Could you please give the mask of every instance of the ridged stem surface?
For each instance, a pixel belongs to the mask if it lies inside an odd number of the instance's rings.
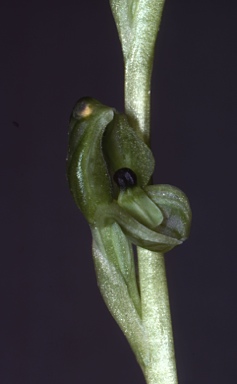
[[[125,111],[132,126],[143,139],[145,143],[149,144],[150,136],[150,91],[155,43],[161,19],[164,4],[164,0],[110,0],[111,7],[117,27],[122,46],[125,70]],[[142,367],[147,384],[178,384],[177,378],[170,310],[164,258],[163,254],[150,251],[142,248],[138,248],[139,281],[140,285],[142,316],[142,322],[147,338],[147,344],[146,348],[150,357],[146,366]]]

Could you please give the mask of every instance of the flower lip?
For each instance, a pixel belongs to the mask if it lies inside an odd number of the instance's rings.
[[[113,177],[113,178],[115,182],[121,190],[125,190],[128,188],[129,188],[133,187],[137,185],[137,178],[135,173],[129,168],[121,168],[116,171]]]

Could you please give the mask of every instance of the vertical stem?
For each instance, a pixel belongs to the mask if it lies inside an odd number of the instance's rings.
[[[140,58],[140,62],[136,56],[131,59],[125,61],[125,107],[126,113],[129,118],[131,124],[140,136],[141,135],[145,143],[149,145],[150,135],[150,89],[152,66],[151,61],[146,58]],[[135,54],[138,55],[139,51]],[[132,77],[133,81],[130,81]]]
[[[164,254],[152,252],[138,247],[138,257],[139,273],[141,297],[142,315],[142,321],[147,333],[148,341],[148,349],[150,352],[150,361],[144,369],[144,374],[147,384],[178,384],[176,369],[172,329],[169,302],[168,292],[164,259]]]
[[[154,49],[157,35],[160,24],[164,4],[164,0],[133,0],[137,7],[133,13],[133,18],[130,37],[131,43],[128,50],[122,43],[124,56],[125,72],[125,107],[126,113],[130,119],[133,127],[142,137],[145,143],[149,145],[150,133],[150,89],[154,55]]]
[[[111,9],[114,16],[121,42],[124,60],[125,70],[125,107],[126,113],[130,121],[131,125],[143,139],[145,143],[149,144],[150,92],[150,85],[153,62],[154,50],[157,34],[160,24],[164,4],[165,0],[110,0]]]
[[[125,110],[132,126],[144,141],[149,146],[150,128],[150,87],[155,43],[164,4],[164,0],[110,0],[111,7],[116,23],[122,45],[125,69]],[[141,298],[142,322],[147,336],[149,360],[143,369],[147,384],[177,384],[177,378],[170,311],[164,259],[164,255],[138,248],[138,261]]]

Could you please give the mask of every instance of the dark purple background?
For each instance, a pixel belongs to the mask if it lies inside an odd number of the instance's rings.
[[[90,232],[86,222],[75,205],[69,192],[65,174],[68,117],[76,100],[83,96],[90,95],[119,110],[123,110],[123,66],[119,40],[107,0],[41,2],[10,0],[1,2],[0,16],[1,58],[1,159],[1,211],[2,227],[0,281],[1,308],[0,323],[0,384],[88,384],[93,383],[144,384],[143,376],[124,337],[105,307],[98,290],[92,261]],[[229,384],[237,382],[237,312],[236,308],[237,284],[236,242],[237,238],[236,170],[237,158],[237,3],[233,1],[167,0],[156,50],[152,91],[152,145],[157,162],[154,180],[158,183],[169,183],[180,187],[189,196],[193,212],[193,223],[190,239],[182,246],[166,256],[179,379],[179,384]]]

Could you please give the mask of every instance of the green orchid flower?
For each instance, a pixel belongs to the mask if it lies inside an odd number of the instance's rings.
[[[93,254],[98,283],[103,297],[110,311],[126,336],[134,351],[141,367],[145,367],[150,358],[146,340],[146,331],[142,325],[141,314],[141,301],[137,279],[132,244],[152,251],[165,252],[182,243],[188,236],[191,218],[191,213],[188,201],[185,195],[178,189],[169,185],[149,185],[154,169],[154,158],[150,149],[130,126],[126,115],[120,114],[114,109],[104,105],[92,98],[83,98],[76,103],[70,119],[69,132],[69,141],[67,163],[67,175],[70,189],[75,201],[90,225],[93,241]]]
[[[113,108],[105,106],[93,98],[82,98],[74,107],[70,121],[69,136],[69,145],[67,167],[69,185],[76,203],[92,227],[101,228],[112,223],[117,222],[131,242],[144,248],[154,251],[167,252],[175,246],[181,244],[188,236],[191,214],[187,198],[181,191],[168,185],[148,185],[154,169],[154,160],[151,150],[138,136],[129,124],[126,115],[117,113]]]

